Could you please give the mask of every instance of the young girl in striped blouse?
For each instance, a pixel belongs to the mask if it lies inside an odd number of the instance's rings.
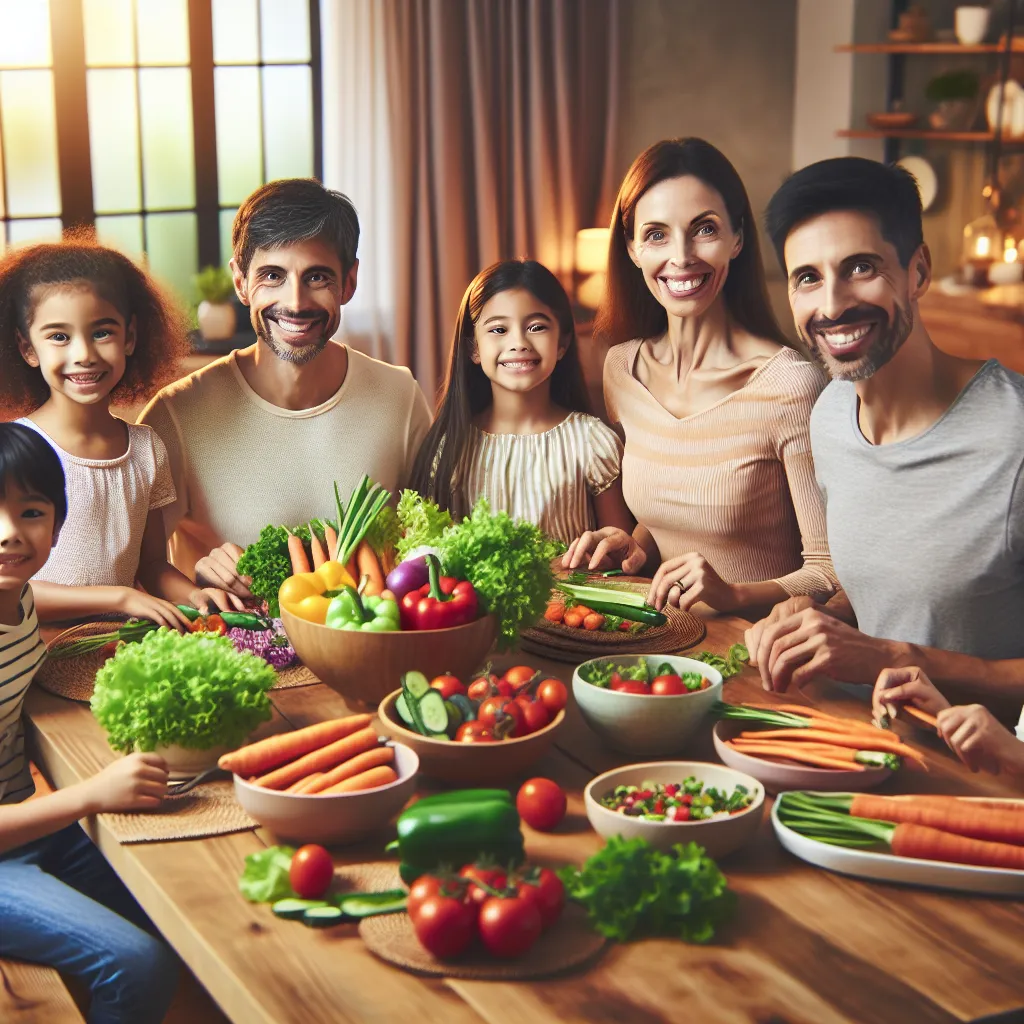
[[[554,274],[533,260],[506,260],[484,269],[469,285],[459,310],[446,381],[434,424],[420,448],[413,471],[412,487],[457,515],[466,515],[480,496],[486,497],[492,508],[536,524],[549,535],[568,544],[588,530],[612,525],[628,531],[633,523],[623,500],[620,479],[622,446],[617,434],[590,413],[569,299]]]

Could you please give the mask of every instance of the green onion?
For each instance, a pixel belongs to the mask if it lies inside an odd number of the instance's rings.
[[[380,511],[391,498],[391,493],[379,485],[371,482],[368,476],[364,475],[361,479],[350,497],[347,507],[343,508],[337,484],[335,482],[335,497],[339,523],[339,536],[336,559],[345,565],[367,533]]]

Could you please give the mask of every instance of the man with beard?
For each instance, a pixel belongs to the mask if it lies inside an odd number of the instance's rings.
[[[407,368],[388,365],[330,340],[339,327],[342,306],[351,299],[357,284],[359,223],[349,199],[311,179],[290,179],[264,184],[241,205],[234,222],[232,270],[237,297],[250,309],[257,344],[232,353],[160,391],[139,419],[156,429],[167,446],[177,497],[164,511],[173,564],[209,585],[245,599],[250,581],[236,573],[237,558],[267,524],[293,525],[330,512],[336,482],[344,498],[364,473],[393,492],[404,484],[432,417],[423,394]]]
[[[961,687],[978,698],[1024,699],[1024,378],[992,360],[983,363],[949,356],[934,345],[920,319],[918,304],[931,280],[930,256],[923,241],[920,200],[914,179],[903,169],[857,158],[820,161],[790,176],[770,201],[766,215],[768,230],[787,275],[791,307],[802,342],[832,378],[811,412],[811,440],[816,476],[826,502],[828,543],[843,592],[822,608],[807,598],[789,599],[747,632],[748,647],[766,688],[784,690],[819,677],[871,685],[886,666],[918,666],[942,689]]]

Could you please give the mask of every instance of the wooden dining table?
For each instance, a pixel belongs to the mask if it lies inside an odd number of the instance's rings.
[[[934,1024],[981,1020],[1024,1021],[1024,902],[864,881],[814,868],[783,851],[774,836],[767,811],[755,841],[720,864],[738,898],[735,916],[708,945],[691,945],[668,938],[612,944],[592,966],[557,978],[530,982],[491,982],[419,977],[377,959],[365,948],[354,925],[314,930],[275,917],[268,906],[248,903],[237,888],[245,857],[279,841],[264,828],[211,838],[120,845],[99,817],[82,823],[153,921],[234,1024],[327,1024],[405,1021],[486,1024],[666,1024],[688,1020],[697,1024]],[[568,816],[554,833],[542,834],[523,825],[529,859],[548,864],[580,863],[603,845],[585,817],[581,790],[596,774],[634,760],[608,748],[587,728],[571,698],[553,748],[529,774],[555,779],[568,793]],[[25,704],[39,765],[55,786],[68,786],[94,773],[115,757],[87,707],[35,689]],[[930,771],[900,770],[880,790],[889,793],[927,792],[972,795],[1022,795],[1003,778],[970,774],[938,740],[896,723],[925,754]],[[266,730],[280,731],[355,712],[334,690],[320,684],[271,692],[275,715]],[[796,699],[867,719],[868,703],[833,683],[812,686]],[[724,654],[748,624],[739,618],[709,615],[703,649]],[[333,850],[337,867],[385,859],[382,846],[393,836],[385,832],[370,841]],[[765,700],[757,671],[748,668],[725,684],[725,700]],[[516,663],[533,664],[569,682],[573,666],[517,653],[495,661],[499,670]],[[716,761],[707,721],[683,753],[686,759]]]

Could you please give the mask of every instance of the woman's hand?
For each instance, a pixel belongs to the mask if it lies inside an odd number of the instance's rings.
[[[662,563],[654,577],[647,598],[647,602],[659,610],[670,604],[686,611],[699,600],[719,611],[730,611],[739,604],[734,588],[722,580],[712,566],[698,553],[689,553]]]
[[[908,703],[933,716],[950,707],[950,703],[937,689],[922,669],[915,667],[900,668],[886,668],[880,674],[875,684],[872,698],[873,714],[877,721],[885,715],[897,717],[899,703]]]
[[[974,772],[981,770],[994,774],[1004,771],[1014,774],[1024,774],[1024,744],[998,722],[992,714],[981,704],[948,707],[939,711],[937,727],[939,734],[962,762]]]
[[[628,575],[633,575],[642,569],[647,557],[645,551],[627,531],[617,527],[606,527],[598,530],[585,532],[570,545],[561,562],[563,568],[573,570],[582,565],[589,555],[588,570],[619,568]]]
[[[245,604],[240,598],[223,590],[211,587],[209,588],[196,588],[189,594],[188,603],[204,615],[209,614],[211,610],[211,602],[219,611],[245,610]]]
[[[137,811],[154,809],[159,806],[167,791],[168,769],[165,760],[153,753],[133,753],[115,761],[91,778],[81,784],[84,789],[88,813]]]
[[[131,617],[151,620],[158,625],[184,632],[188,632],[190,628],[190,621],[173,603],[129,587],[119,587],[114,609]]]
[[[229,592],[242,599],[253,597],[248,588],[252,581],[249,577],[239,575],[237,571],[237,563],[244,550],[235,543],[225,542],[196,563],[195,570],[196,580],[200,587],[208,587]]]

